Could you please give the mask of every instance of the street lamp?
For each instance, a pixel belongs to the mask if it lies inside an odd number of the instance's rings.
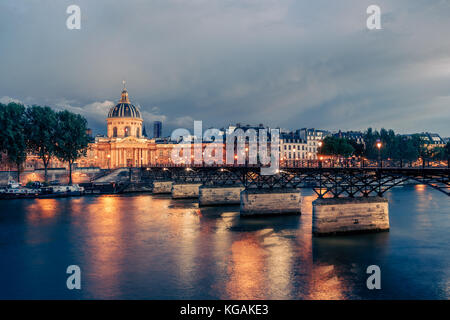
[[[111,158],[110,154],[107,155],[108,161],[108,169],[110,169],[110,156]]]
[[[322,148],[323,142],[321,141],[319,141],[318,144],[319,147],[318,152],[322,153],[321,146]],[[322,167],[322,161],[323,157],[321,155],[319,159],[320,160],[319,163],[319,167]]]
[[[380,140],[378,138],[376,145],[378,149],[378,155],[380,166],[381,168],[382,166],[381,151],[382,144]]]

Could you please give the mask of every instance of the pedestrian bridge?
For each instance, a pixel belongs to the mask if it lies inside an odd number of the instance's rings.
[[[389,203],[382,195],[392,188],[406,183],[427,185],[436,190],[450,196],[450,167],[446,166],[402,166],[385,164],[381,166],[345,164],[324,166],[322,162],[312,161],[304,165],[284,165],[273,175],[261,175],[259,166],[193,166],[189,165],[177,166],[154,166],[142,168],[129,168],[129,175],[142,183],[151,185],[154,194],[171,194],[174,199],[189,198],[197,198],[200,206],[239,204],[241,216],[252,216],[288,214],[301,214],[302,197],[300,192],[301,188],[312,188],[318,197],[313,203],[313,212],[312,221],[314,235],[324,235],[357,232],[389,231]]]
[[[446,167],[393,167],[331,166],[325,167],[316,162],[306,166],[298,167],[292,166],[280,168],[275,175],[260,175],[260,167],[252,166],[154,166],[141,169],[141,179],[150,182],[156,181],[171,180],[178,183],[199,183],[212,186],[229,185],[242,185],[245,189],[312,188],[320,198],[325,197],[367,197],[372,195],[381,196],[393,187],[407,183],[427,185],[450,196],[450,169]]]

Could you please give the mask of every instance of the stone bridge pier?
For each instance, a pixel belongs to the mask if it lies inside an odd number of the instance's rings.
[[[241,192],[240,200],[240,215],[245,216],[271,215],[290,214],[301,214],[301,195],[299,189],[283,188],[261,189],[248,189]]]
[[[363,197],[359,198],[330,198],[318,199],[313,202],[313,215],[312,219],[313,229],[313,234],[318,236],[338,234],[386,231],[390,229],[389,220],[389,215],[388,200],[381,197]]]
[[[171,194],[172,192],[173,182],[171,181],[154,181],[153,184],[153,194]]]
[[[172,198],[175,199],[181,199],[198,198],[199,194],[199,189],[201,185],[202,187],[202,183],[188,183],[184,182],[182,183],[173,183],[172,190]]]
[[[222,185],[218,186],[201,186],[199,189],[199,206],[206,206],[229,205],[240,205],[240,195],[244,188],[245,187],[237,185],[233,185],[225,186]]]

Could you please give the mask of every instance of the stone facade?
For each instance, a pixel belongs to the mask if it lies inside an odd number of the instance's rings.
[[[90,182],[92,178],[98,175],[102,171],[97,168],[76,168],[72,173],[72,179],[74,184]],[[44,169],[38,169],[31,171],[25,171],[21,172],[20,177],[20,182],[24,185],[28,182],[40,181],[43,182],[44,180]],[[69,172],[65,168],[61,168],[57,169],[50,168],[47,173],[48,177],[48,181],[52,181],[57,180],[61,183],[68,183],[69,179]],[[18,181],[17,172],[0,171],[0,185],[7,185],[10,180]]]

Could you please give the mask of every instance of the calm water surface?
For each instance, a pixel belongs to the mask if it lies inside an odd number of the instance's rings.
[[[183,201],[148,195],[108,196],[56,199],[14,200],[0,201],[0,298],[82,299],[87,298],[110,299],[118,298],[129,299],[450,299],[450,199],[446,195],[422,186],[397,188],[386,195],[389,200],[391,231],[377,234],[316,238],[311,235],[312,201],[316,198],[307,190],[303,191],[305,197],[301,216],[254,218],[239,218],[238,207],[198,208],[196,201]],[[382,290],[371,291],[366,288],[366,267],[373,264],[379,265],[382,273]],[[69,291],[66,287],[66,267],[73,264],[79,265],[82,272],[82,289]]]

